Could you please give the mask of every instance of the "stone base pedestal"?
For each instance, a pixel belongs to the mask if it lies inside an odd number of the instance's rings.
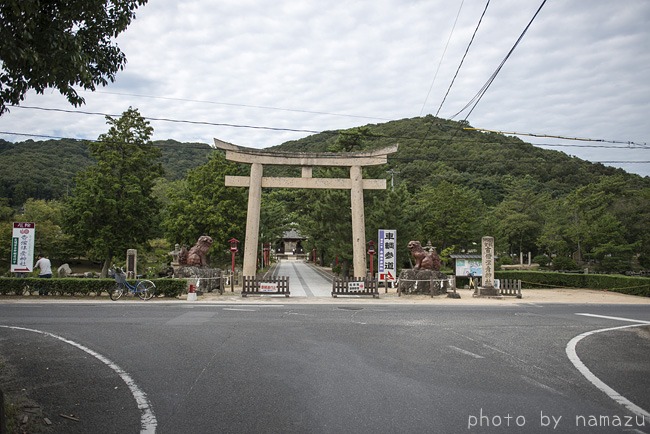
[[[420,294],[439,295],[447,293],[447,289],[451,289],[447,280],[448,276],[439,271],[426,269],[422,270],[405,269],[400,272],[398,280],[398,290],[400,294]]]
[[[497,298],[503,298],[503,297],[500,293],[499,289],[492,286],[490,287],[479,286],[473,295],[474,297]]]

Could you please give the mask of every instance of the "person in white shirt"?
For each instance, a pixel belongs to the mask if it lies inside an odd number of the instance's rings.
[[[51,278],[52,274],[51,263],[49,259],[42,254],[38,254],[38,260],[34,266],[35,269],[38,268],[40,269],[39,278]]]

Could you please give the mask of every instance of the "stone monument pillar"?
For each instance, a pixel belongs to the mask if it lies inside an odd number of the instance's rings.
[[[125,270],[127,277],[132,279],[137,277],[137,249],[127,249],[126,266],[126,270]]]
[[[482,238],[481,244],[482,246],[482,284],[478,289],[478,296],[499,296],[499,290],[494,287],[494,238],[487,236]]]

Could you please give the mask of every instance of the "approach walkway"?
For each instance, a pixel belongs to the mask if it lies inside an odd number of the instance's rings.
[[[295,260],[287,259],[275,264],[269,272],[274,276],[289,276],[290,297],[331,297],[332,287],[332,276],[325,271],[309,263],[299,260]]]

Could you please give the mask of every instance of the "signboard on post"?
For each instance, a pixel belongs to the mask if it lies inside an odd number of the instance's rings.
[[[27,273],[33,271],[34,257],[35,231],[35,223],[31,222],[13,222],[11,258],[11,272],[20,273]]]
[[[350,281],[348,284],[348,288],[349,292],[361,292],[365,291],[365,282],[363,281]]]
[[[274,293],[278,291],[278,283],[276,282],[260,282],[259,285],[259,292],[266,293]]]
[[[380,229],[378,232],[378,272],[379,276],[378,280],[383,281],[394,281],[396,278],[396,230],[392,230]]]

